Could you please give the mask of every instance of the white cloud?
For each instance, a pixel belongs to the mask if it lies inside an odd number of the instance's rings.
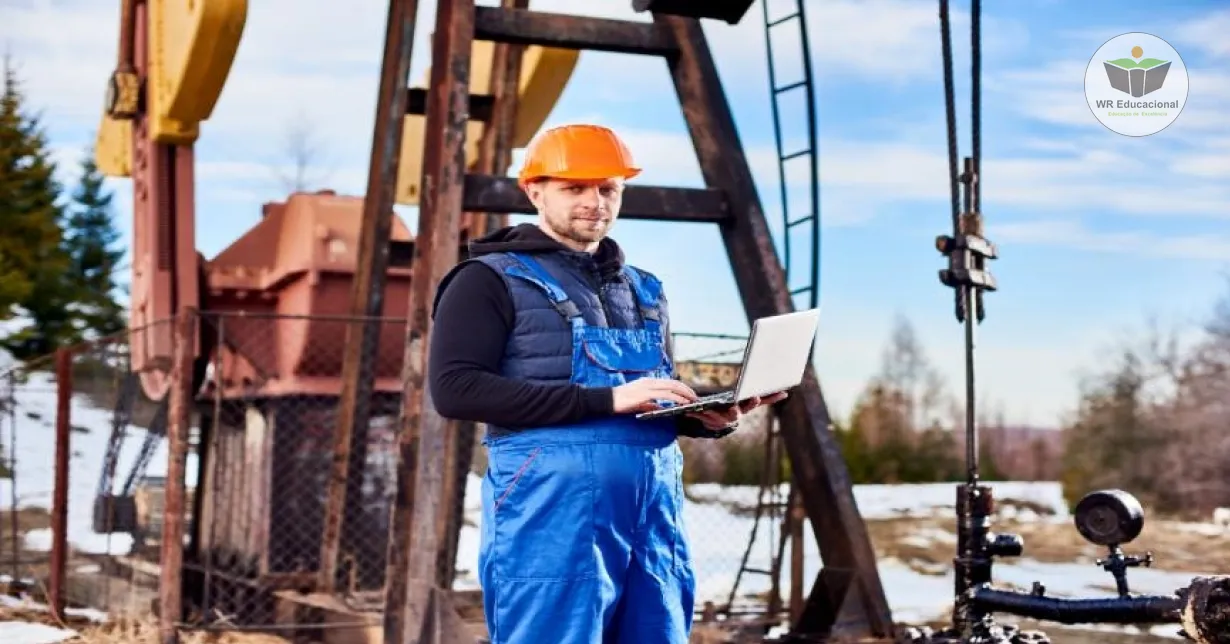
[[[1095,231],[1079,221],[1065,220],[1042,220],[1038,221],[997,224],[993,233],[997,241],[1018,244],[1039,244],[1054,245],[1059,239],[1063,245],[1082,251],[1129,254],[1134,256],[1194,260],[1230,261],[1230,235],[1180,235],[1160,236],[1144,231],[1123,231],[1119,232]]]
[[[1175,172],[1205,179],[1230,179],[1230,152],[1219,154],[1205,154],[1181,157],[1173,163],[1172,168]]]
[[[1230,10],[1222,10],[1212,12],[1198,19],[1180,23],[1171,30],[1177,41],[1196,48],[1215,57],[1230,58],[1230,40],[1225,35],[1230,32]]]
[[[282,123],[293,111],[304,110],[314,122],[326,124],[335,144],[368,146],[386,14],[385,2],[325,3],[306,11],[290,0],[270,0],[251,4],[242,42],[225,91],[213,116],[205,127],[206,137],[257,137],[244,143],[276,136]],[[12,48],[21,61],[33,101],[47,106],[49,118],[91,126],[99,119],[104,83],[114,65],[119,12],[113,4],[79,1],[32,0],[6,10]],[[853,1],[837,0],[816,5],[808,15],[815,61],[821,75],[845,74],[868,78],[904,77],[933,71],[938,44],[935,11],[929,4],[900,0]],[[706,20],[705,30],[726,79],[765,81],[764,38],[760,12],[755,6],[738,26]],[[648,64],[654,66],[664,89],[668,80],[664,64],[651,58],[586,53],[583,58],[601,61],[603,86],[641,94]],[[434,2],[420,3],[411,79],[420,80],[429,58],[428,37],[434,26]],[[603,2],[584,5],[586,15],[645,21],[627,2]],[[581,6],[564,0],[541,0],[533,4],[535,9],[576,13]],[[796,58],[787,49],[785,60]],[[988,18],[988,31],[996,23]]]
[[[1145,233],[1100,234],[1054,214],[1099,208],[1143,216],[1225,217],[1230,210],[1226,149],[1230,131],[1219,108],[1230,100],[1230,75],[1194,69],[1192,102],[1172,128],[1143,142],[1106,132],[1089,114],[1080,85],[1087,59],[1024,69],[1000,63],[983,78],[987,96],[1008,99],[993,118],[1007,123],[1014,100],[1027,119],[1083,127],[1068,139],[1018,136],[1019,151],[984,159],[985,196],[990,208],[1023,207],[1045,213],[1036,221],[992,225],[996,242],[1069,244],[1088,250],[1130,249],[1172,257],[1224,258],[1229,240],[1163,235],[1147,244]],[[286,125],[300,112],[317,128],[331,187],[359,195],[364,187],[387,2],[324,3],[265,0],[251,3],[245,35],[227,87],[198,147],[198,197],[246,206],[211,214],[209,230],[231,240],[259,218],[258,202],[281,195],[276,176]],[[118,16],[115,4],[72,0],[31,0],[5,7],[5,30],[33,101],[53,128],[67,133],[92,129],[99,120],[103,85],[114,64]],[[821,90],[840,80],[899,87],[910,82],[940,83],[939,34],[934,2],[904,0],[829,0],[808,3],[813,58]],[[895,141],[872,143],[827,128],[821,146],[823,214],[827,225],[865,224],[895,205],[930,202],[922,216],[946,223],[947,177],[942,125],[925,118],[896,124]],[[658,113],[653,124],[624,132],[646,169],[643,183],[699,186],[700,174],[664,63],[660,60],[586,52],[566,96],[626,102],[643,96]],[[1005,336],[992,322],[983,337],[980,376],[991,395],[1002,391],[1015,417],[1047,422],[1070,400],[1070,373],[1088,357],[1071,352],[1082,338],[1052,343]],[[882,302],[827,302],[819,372],[835,409],[846,408],[878,363],[879,348],[889,332]],[[670,283],[708,284],[676,295],[683,329],[730,331],[730,307],[707,307],[699,300],[715,295],[734,305],[735,290],[714,262],[724,265],[716,228],[653,224],[653,230],[685,250],[695,266],[678,267],[678,257],[651,260]],[[758,5],[740,26],[707,23],[705,28],[736,112],[748,98],[767,100],[765,47]],[[776,151],[743,134],[770,223],[779,230]],[[985,60],[1019,60],[1030,38],[1022,27],[984,15]],[[951,323],[920,324],[920,333],[956,388],[961,373],[959,326]],[[577,4],[559,0],[535,0],[535,9],[557,11],[583,9],[593,15],[645,21],[625,0]],[[420,6],[411,80],[419,82],[429,56],[426,39],[434,28],[434,1]],[[953,33],[958,83],[968,76],[968,18],[954,7]],[[1194,29],[1188,38],[1203,38],[1211,52],[1226,45],[1217,32]],[[121,213],[130,212],[130,187],[122,182],[116,196]],[[917,99],[940,110],[940,94],[930,91]],[[579,110],[559,109],[551,121],[580,118]],[[88,141],[62,141],[67,159]],[[650,228],[620,224],[631,239]],[[1194,147],[1186,157],[1170,145],[1179,143]],[[807,177],[791,174],[792,184],[805,185]]]
[[[1025,119],[1045,124],[1069,127],[1105,138],[1106,130],[1091,113],[1084,91],[1084,77],[1089,61],[1088,56],[1054,60],[1028,67],[1011,66],[988,74],[983,83],[986,94],[984,104],[991,102],[999,109],[1011,110]],[[1161,133],[1152,136],[1151,140],[1164,140],[1191,145],[1204,145],[1211,135],[1230,136],[1230,122],[1225,117],[1225,107],[1230,101],[1230,77],[1220,65],[1204,66],[1187,59],[1186,64],[1190,82],[1189,95],[1177,120]],[[1100,29],[1096,37],[1088,36],[1086,40],[1100,44],[1104,35]]]

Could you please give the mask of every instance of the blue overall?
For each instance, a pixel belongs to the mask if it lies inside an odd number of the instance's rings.
[[[683,523],[682,458],[672,420],[638,421],[631,415],[612,415],[571,425],[487,432],[488,470],[482,485],[482,517],[479,568],[486,620],[492,644],[686,644],[691,630],[695,584]],[[518,321],[548,305],[558,312],[552,321],[560,335],[571,329],[571,382],[588,387],[614,387],[642,377],[670,378],[673,371],[662,330],[661,286],[657,279],[626,266],[621,273],[633,292],[642,322],[639,329],[591,325],[557,279],[530,255],[499,253],[478,258],[501,271],[515,297]],[[529,356],[505,368],[506,375],[523,371]],[[520,335],[544,337],[551,334],[540,331]]]

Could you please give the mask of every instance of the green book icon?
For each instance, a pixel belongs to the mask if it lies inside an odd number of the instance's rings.
[[[1126,93],[1134,97],[1140,97],[1156,91],[1162,87],[1172,62],[1152,58],[1141,58],[1143,53],[1140,47],[1134,47],[1132,51],[1133,58],[1123,58],[1103,62],[1109,82],[1113,89]]]

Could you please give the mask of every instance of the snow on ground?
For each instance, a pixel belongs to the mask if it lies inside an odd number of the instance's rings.
[[[101,535],[92,531],[92,511],[111,431],[113,412],[93,406],[84,396],[74,396],[70,403],[70,454],[68,509],[68,542],[81,552],[120,554],[130,551],[132,540],[127,534]],[[18,506],[51,509],[54,484],[56,389],[54,373],[31,373],[24,383],[17,385],[15,414],[16,436],[15,463]],[[146,430],[129,425],[118,463],[115,486],[120,486],[136,459]],[[31,550],[49,551],[52,542],[50,529],[32,531],[26,535],[26,546]],[[147,470],[147,475],[160,476],[165,475],[167,460],[166,442],[162,441],[156,450]],[[8,418],[0,420],[1,433],[6,452],[12,448],[14,433]],[[13,481],[0,478],[0,507],[9,508]],[[196,480],[196,459],[190,454],[187,462],[188,480]],[[0,402],[8,396],[8,383],[0,383]]]
[[[79,635],[76,631],[58,628],[30,622],[6,621],[0,623],[0,641],[9,644],[56,644],[70,639]]]
[[[748,510],[754,508],[758,489],[703,485],[690,486],[685,515],[698,581],[698,601],[726,602],[754,523]],[[99,535],[91,532],[92,505],[111,429],[111,411],[91,406],[85,398],[75,397],[72,406],[71,460],[69,503],[69,542],[80,551],[117,554],[127,552],[132,541],[125,535]],[[52,374],[32,374],[16,395],[16,461],[19,507],[50,507],[53,486],[55,385]],[[951,602],[952,573],[922,574],[900,561],[889,559],[878,562],[882,581],[896,620],[919,623],[946,615]],[[858,485],[853,492],[861,512],[868,519],[951,517],[956,491],[951,484],[921,485]],[[1035,581],[1041,581],[1052,595],[1113,597],[1111,575],[1090,564],[1046,564],[1024,559],[996,564],[995,582],[1027,588]],[[1019,520],[1070,521],[1058,483],[1009,482],[991,484],[1004,514]],[[474,572],[477,557],[480,477],[468,478],[466,512],[468,521],[461,536],[458,555],[459,587],[477,587]],[[1192,574],[1137,568],[1129,576],[1135,592],[1167,594],[1188,583]],[[763,522],[748,566],[767,569],[771,546],[778,536]],[[145,431],[131,426],[120,457],[118,479],[127,475]],[[805,529],[805,578],[813,579],[823,563],[809,525]],[[768,580],[760,575],[744,575],[738,591],[741,596],[768,589]],[[911,539],[953,543],[952,533],[933,527],[914,534]],[[49,530],[30,532],[26,545],[34,550],[50,548]],[[163,441],[150,466],[149,475],[165,474],[166,448]],[[8,506],[11,482],[0,479],[0,507]],[[0,422],[6,447],[11,447],[12,429],[6,420]],[[195,480],[195,458],[188,458],[189,480]]]
[[[750,515],[739,516],[725,509],[729,505],[754,506],[758,489],[697,485],[691,488],[694,495],[707,501],[689,501],[685,507],[685,521],[690,534],[698,583],[698,601],[726,602],[754,522]],[[950,569],[934,575],[920,573],[899,560],[883,559],[877,565],[895,620],[907,623],[919,623],[948,615],[955,578]],[[995,582],[1027,589],[1039,580],[1051,596],[1115,597],[1112,576],[1093,564],[1050,564],[1023,558],[995,564],[994,573]],[[922,517],[951,516],[955,495],[954,486],[945,484],[917,485],[855,485],[854,492],[861,513],[868,519],[884,519],[905,516]],[[1009,482],[990,484],[1003,505],[1010,506],[1009,499],[1038,505],[1064,520],[1070,520],[1058,483]],[[480,477],[470,476],[466,502],[467,522],[459,544],[458,567],[468,571],[456,581],[460,587],[478,587],[472,571],[478,553],[479,495]],[[1134,569],[1128,576],[1134,592],[1167,595],[1189,583],[1193,575],[1154,569]],[[804,527],[804,577],[809,580],[819,573],[822,562],[810,525]],[[748,566],[767,570],[770,554],[769,543],[776,544],[776,532],[769,539],[761,527]],[[769,590],[768,578],[758,575],[745,575],[739,584],[739,596]],[[955,543],[954,534],[930,527],[915,534],[913,538]],[[1154,633],[1171,635],[1174,627],[1164,627]],[[1027,515],[1018,512],[1017,521]]]
[[[26,621],[0,621],[0,641],[4,644],[56,644],[70,639],[78,635],[77,631]],[[41,603],[0,595],[0,608],[7,608],[36,613],[50,613],[50,607]],[[100,623],[106,621],[106,615],[98,611],[90,609],[79,609],[70,607],[65,609],[65,614],[69,617],[81,617],[96,623]]]
[[[930,484],[890,485],[871,484],[855,486],[855,495],[861,515],[867,519],[950,517],[955,504],[957,490],[954,485],[946,483]],[[1024,520],[1038,515],[1035,506],[1060,519],[1067,521],[1068,513],[1061,486],[1054,482],[995,482],[993,491],[1002,515]],[[697,484],[689,487],[689,496],[696,500],[720,504],[750,510],[755,507],[759,492],[757,487],[733,488],[716,484]],[[783,486],[777,491],[783,499],[787,493],[788,487]]]

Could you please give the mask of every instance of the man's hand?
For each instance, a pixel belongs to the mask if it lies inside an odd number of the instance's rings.
[[[727,408],[688,413],[688,416],[698,419],[707,429],[715,431],[723,429],[738,421],[742,415],[760,406],[773,404],[787,398],[787,392],[782,391],[763,398],[755,397],[744,401],[738,405],[732,405]]]
[[[652,411],[660,407],[655,401],[665,400],[680,404],[687,404],[695,401],[698,397],[694,391],[681,381],[672,379],[642,378],[613,388],[614,409],[615,413],[628,413]]]

